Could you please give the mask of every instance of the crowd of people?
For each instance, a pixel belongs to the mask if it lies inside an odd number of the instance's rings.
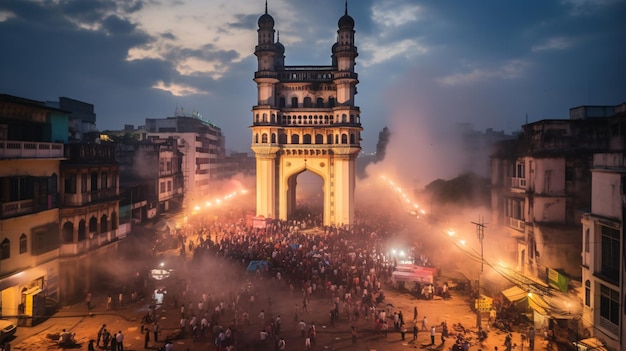
[[[185,257],[176,282],[168,293],[168,299],[180,312],[180,331],[171,337],[190,337],[196,340],[212,340],[218,350],[230,350],[240,342],[252,342],[257,346],[272,345],[279,350],[286,346],[284,322],[295,325],[306,350],[315,347],[318,327],[315,320],[306,320],[313,299],[328,304],[328,322],[331,326],[340,321],[351,323],[361,320],[371,320],[373,328],[382,334],[388,319],[393,319],[395,332],[407,332],[407,326],[400,312],[392,314],[381,304],[384,299],[382,286],[391,276],[396,262],[389,256],[387,244],[389,240],[403,230],[401,221],[395,221],[382,213],[377,216],[368,212],[368,216],[357,216],[357,221],[351,226],[315,227],[319,220],[307,215],[298,220],[282,221],[267,221],[261,226],[253,226],[243,217],[224,217],[220,221],[188,223],[177,231],[181,244],[180,255]],[[297,301],[288,316],[282,315],[273,305],[271,290],[280,289]],[[234,263],[240,273],[234,273],[226,268],[228,262]],[[254,261],[268,262],[249,270],[248,264]],[[253,340],[240,341],[243,334],[254,335]],[[244,279],[234,279],[244,271]],[[351,336],[354,342],[357,334],[355,329]],[[256,332],[250,333],[250,328],[257,328]],[[209,275],[213,279],[201,279]]]

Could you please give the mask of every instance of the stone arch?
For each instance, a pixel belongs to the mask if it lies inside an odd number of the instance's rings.
[[[272,144],[276,144],[277,138],[276,133],[272,133],[271,136],[271,142]]]
[[[309,108],[313,107],[312,101],[311,97],[308,97],[308,96],[304,98],[303,103],[303,107]]]
[[[315,139],[315,144],[323,144],[324,142],[324,136],[321,134],[316,134]]]
[[[317,108],[321,108],[324,107],[324,101],[322,97],[317,97],[316,102],[316,106]]]
[[[72,243],[74,240],[74,226],[72,222],[68,221],[63,224],[62,233],[62,243]]]
[[[267,133],[263,133],[261,136],[261,143],[265,144],[268,143],[268,135]]]
[[[328,134],[327,137],[327,144],[332,145],[333,143],[333,134]]]
[[[78,241],[80,241],[85,240],[86,236],[86,221],[83,219],[81,219],[78,226]]]
[[[10,257],[10,241],[6,236],[0,244],[0,260],[7,259],[11,258]]]
[[[257,133],[255,133],[255,144],[258,144],[259,142],[259,134]]]
[[[108,230],[108,219],[106,214],[104,214],[101,216],[100,229],[100,233],[106,233]]]
[[[350,135],[350,144],[355,144],[355,135],[356,134],[352,133]]]
[[[28,251],[28,238],[25,233],[22,233],[19,238],[19,252],[20,254],[25,253]]]
[[[111,229],[114,230],[118,229],[118,223],[117,214],[116,212],[112,212],[111,215]]]
[[[96,233],[98,228],[97,227],[98,222],[96,217],[94,216],[92,216],[89,221],[89,233]]]
[[[301,143],[306,144],[311,144],[311,139],[312,141],[311,134],[307,134],[309,133],[303,135],[303,142]]]
[[[300,136],[297,134],[293,134],[291,137],[291,144],[300,144]]]
[[[343,133],[341,136],[341,144],[347,144],[348,142],[348,137],[346,133]]]

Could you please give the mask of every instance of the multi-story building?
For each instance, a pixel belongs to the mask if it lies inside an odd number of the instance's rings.
[[[258,41],[254,52],[258,63],[254,78],[258,89],[257,102],[253,107],[252,140],[251,148],[256,156],[256,215],[268,218],[287,220],[297,215],[297,176],[304,172],[310,172],[320,177],[323,184],[323,224],[328,225],[352,225],[355,218],[356,159],[361,151],[361,110],[354,102],[357,93],[358,75],[355,70],[358,53],[355,38],[355,20],[348,14],[347,2],[344,15],[339,18],[336,41],[331,48],[331,65],[285,66],[285,48],[276,35],[275,23],[266,6],[265,12],[258,20]]]
[[[580,115],[581,107],[570,110],[571,118],[559,120],[544,120],[524,125],[523,130],[517,139],[501,142],[491,161],[492,209],[491,229],[501,232],[513,239],[507,249],[511,260],[520,272],[548,281],[547,272],[551,269],[572,278],[580,279],[581,215],[587,211],[591,203],[591,180],[592,154],[608,150],[610,129],[606,118]]]
[[[626,158],[624,154],[626,137],[626,103],[616,108],[616,114],[609,122],[611,132],[610,137],[611,153],[594,154],[593,167],[591,171],[592,183],[591,211],[583,216],[582,243],[582,280],[583,312],[582,319],[586,337],[591,334],[605,344],[610,350],[621,350],[626,342],[626,291],[625,287],[626,267],[626,239],[624,225],[626,218]]]
[[[184,195],[183,155],[178,148],[178,142],[175,138],[161,139],[151,137],[150,139],[142,142],[120,143],[116,144],[116,154],[120,164],[121,186],[126,193],[125,206],[133,206],[129,210],[132,218],[141,221],[152,218],[159,214],[182,208]]]
[[[67,140],[67,112],[47,106],[42,102],[6,95],[0,95],[0,275],[1,309],[2,316],[15,316],[19,314],[36,315],[45,307],[45,298],[59,299],[59,266],[58,262],[59,242],[59,200],[60,162],[64,157],[64,144]]]
[[[66,97],[60,97],[58,101],[47,101],[46,105],[60,109],[69,113],[68,128],[67,132],[70,142],[79,141],[85,141],[86,135],[97,133],[96,122],[96,116],[93,104],[87,103]]]
[[[119,225],[119,167],[116,161],[114,149],[112,144],[78,143],[65,144],[65,160],[61,161],[60,169],[61,175],[61,207],[59,211],[60,239],[59,262],[60,292],[59,301],[64,304],[74,302],[83,298],[86,291],[104,288],[102,283],[112,276],[105,268],[115,260],[119,239],[124,238],[130,227]]]
[[[219,127],[202,119],[199,114],[195,113],[190,116],[185,116],[182,109],[177,112],[175,117],[170,117],[163,119],[146,119],[145,130],[141,132],[141,140],[160,139],[176,139],[178,148],[183,155],[182,162],[182,167],[184,179],[184,204],[188,207],[193,207],[204,203],[212,197],[221,195],[219,185],[226,179],[226,173],[223,168],[223,161],[225,157],[225,139]]]

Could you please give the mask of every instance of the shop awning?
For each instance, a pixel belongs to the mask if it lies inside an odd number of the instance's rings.
[[[502,291],[502,293],[505,297],[508,300],[513,303],[513,302],[517,302],[523,300],[528,297],[527,292],[516,286],[514,286],[510,288]]]
[[[594,337],[590,338],[589,338],[577,341],[578,342],[573,342],[574,346],[578,348],[578,351],[606,351],[608,350],[602,342],[598,339]]]

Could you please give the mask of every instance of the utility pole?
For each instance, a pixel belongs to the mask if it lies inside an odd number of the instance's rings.
[[[476,315],[477,313],[476,327],[479,328],[481,327],[481,308],[480,301],[481,303],[480,283],[481,277],[483,273],[484,269],[484,257],[483,244],[485,224],[482,217],[479,217],[479,222],[470,222],[476,226],[477,236],[479,240],[480,244],[481,267],[477,283],[477,292]]]

